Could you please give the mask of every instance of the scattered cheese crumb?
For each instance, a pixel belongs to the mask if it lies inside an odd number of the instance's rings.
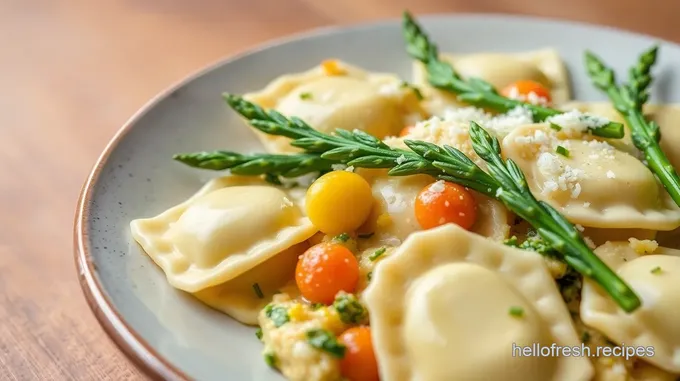
[[[347,165],[343,164],[332,164],[331,167],[334,171],[341,171],[346,169],[347,167]]]
[[[286,197],[283,197],[283,202],[281,206],[282,209],[284,209],[288,207],[292,207],[294,205],[292,201]]]
[[[584,237],[584,241],[590,249],[595,249],[597,246],[594,242],[590,237]]]
[[[442,180],[438,180],[430,186],[429,190],[436,193],[440,193],[444,192],[445,188],[445,182]]]
[[[503,189],[502,188],[498,188],[496,191],[495,195],[497,196],[495,197],[499,197],[503,192]]]
[[[658,243],[654,240],[639,240],[635,238],[629,238],[629,245],[636,253],[641,255],[653,253],[659,247]]]
[[[407,161],[407,158],[403,154],[397,158],[396,161],[397,164],[401,164]]]
[[[583,225],[577,224],[575,226],[577,230],[580,230],[578,231],[582,232],[586,229],[582,226]]]
[[[344,171],[350,172],[354,172],[354,168],[355,169],[353,166],[349,166],[343,170],[346,170]]]
[[[444,114],[443,121],[467,126],[472,121],[476,122],[481,125],[489,132],[502,138],[516,127],[533,123],[533,116],[531,110],[523,106],[517,106],[506,113],[494,116],[481,109],[473,107],[467,107],[451,109],[445,109]]]
[[[616,178],[616,176],[614,172],[610,170],[606,172],[606,177],[612,179]]]
[[[583,206],[586,208],[590,207],[591,203],[589,202],[584,202]]]

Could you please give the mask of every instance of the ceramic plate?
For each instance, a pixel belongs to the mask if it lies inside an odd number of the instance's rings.
[[[326,58],[338,58],[371,70],[396,73],[410,79],[411,61],[405,53],[399,21],[395,21],[337,29],[326,29],[272,44],[217,64],[189,78],[151,101],[121,129],[101,155],[85,185],[78,205],[75,230],[76,259],[83,289],[93,311],[108,333],[124,352],[151,375],[161,379],[234,380],[274,381],[283,379],[263,363],[260,342],[255,338],[254,331],[207,307],[168,285],[163,274],[130,237],[129,224],[131,219],[153,216],[190,196],[217,173],[188,168],[171,160],[173,153],[217,149],[248,151],[263,150],[255,136],[222,101],[221,92],[242,93],[259,89],[281,74],[306,70]],[[652,38],[601,27],[531,18],[487,15],[451,15],[418,18],[443,52],[520,51],[552,46],[558,49],[569,69],[576,100],[606,100],[590,85],[583,69],[582,59],[585,48],[597,52],[618,71],[623,73],[638,53],[656,41]],[[680,101],[680,77],[672,69],[680,59],[680,46],[663,42],[652,99],[658,101]]]

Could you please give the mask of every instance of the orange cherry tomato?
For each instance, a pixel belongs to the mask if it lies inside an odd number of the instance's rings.
[[[411,133],[415,127],[416,126],[408,126],[404,128],[400,131],[399,137],[404,137]]]
[[[370,328],[366,326],[361,326],[348,329],[339,336],[338,340],[346,346],[345,356],[341,361],[341,374],[350,381],[379,381],[379,375],[378,367],[373,348]]]
[[[551,103],[551,94],[549,90],[541,84],[535,81],[529,80],[520,80],[504,88],[501,92],[503,96],[511,98],[518,98],[524,101],[530,101],[529,94],[532,93],[540,99],[544,99],[546,104]]]
[[[476,202],[472,194],[463,186],[449,182],[438,181],[423,188],[416,198],[415,203],[415,215],[419,223],[423,229],[430,229],[448,223],[455,223],[468,231],[474,225],[477,215],[477,211]]]
[[[352,252],[343,245],[333,242],[324,242],[311,247],[299,258],[296,268],[295,279],[302,296],[312,303],[332,304],[338,291],[353,293],[357,285],[360,275],[359,264]]]

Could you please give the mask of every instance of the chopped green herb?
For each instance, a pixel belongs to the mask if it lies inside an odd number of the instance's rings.
[[[349,234],[347,233],[341,233],[333,238],[334,241],[343,242],[343,243],[348,241],[350,238]]]
[[[517,237],[513,236],[503,241],[505,245],[518,248],[523,250],[532,251],[536,252],[540,254],[552,256],[557,256],[554,250],[548,245],[545,242],[540,236],[536,235],[532,236],[528,236],[524,242],[520,243]]]
[[[561,131],[562,129],[562,127],[556,124],[551,122],[550,124],[550,128],[551,128],[557,131]]]
[[[523,317],[524,313],[524,312],[523,308],[515,306],[511,307],[510,306],[509,313],[510,315],[516,317]]]
[[[307,341],[311,346],[329,353],[333,356],[339,358],[343,358],[345,353],[346,347],[337,341],[336,337],[329,331],[322,329],[313,329],[306,332]]]
[[[370,233],[364,234],[360,234],[359,233],[358,238],[364,239],[367,239],[371,237],[376,233],[372,232]]]
[[[277,359],[275,354],[271,352],[266,352],[264,355],[264,360],[267,365],[273,368],[276,368]]]
[[[308,92],[304,92],[299,95],[300,99],[305,100],[309,100],[313,98],[312,94]]]
[[[373,253],[369,256],[369,260],[374,261],[384,254],[386,251],[386,247],[382,247],[378,249]]]
[[[337,311],[342,322],[349,324],[358,324],[365,320],[367,316],[367,312],[365,308],[353,294],[346,294],[344,293],[337,296],[333,304],[333,306]]]
[[[255,333],[257,338],[260,340],[262,339],[263,335],[263,333],[261,328],[258,328]]]
[[[565,157],[569,157],[570,152],[569,151],[569,150],[562,146],[557,145],[556,152],[557,153]]]
[[[277,175],[271,174],[272,173],[268,173],[264,175],[264,180],[269,183],[275,185],[282,185],[282,183]]]
[[[415,95],[418,100],[423,100],[424,98],[420,90],[416,87],[404,81],[401,85],[402,88],[409,88],[413,91]]]
[[[590,340],[591,337],[589,333],[590,332],[584,331],[581,336],[581,339],[584,344],[587,344]]]
[[[371,281],[372,277],[372,273],[374,272],[370,271],[372,272],[368,272],[367,275],[367,280],[370,281]]]
[[[262,299],[263,297],[264,299],[264,295],[258,283],[254,283],[252,287],[253,287],[254,291],[258,298]]]
[[[277,328],[285,324],[290,320],[287,311],[285,307],[279,306],[274,306],[270,304],[265,307],[265,312],[266,316],[272,320],[274,324]]]
[[[314,303],[310,306],[312,310],[317,310],[325,306],[325,304],[321,303]]]
[[[652,275],[653,274],[660,274],[662,270],[661,267],[657,266],[655,267],[651,270]]]

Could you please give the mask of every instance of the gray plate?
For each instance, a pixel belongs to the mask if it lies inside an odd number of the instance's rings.
[[[280,74],[307,70],[326,58],[335,57],[371,70],[394,72],[408,80],[411,62],[404,51],[399,22],[392,21],[341,29],[326,29],[283,41],[222,62],[193,76],[150,102],[122,128],[103,153],[84,187],[78,207],[75,230],[76,258],[85,294],[97,318],[121,349],[151,375],[165,379],[234,380],[281,380],[281,376],[267,368],[262,360],[261,345],[254,335],[254,329],[245,327],[168,286],[163,274],[132,240],[129,230],[129,220],[155,215],[191,195],[215,173],[190,169],[171,160],[173,153],[198,150],[223,149],[249,151],[262,149],[255,137],[221,100],[221,92],[243,93],[259,89]],[[463,53],[485,51],[512,52],[553,46],[558,49],[570,70],[575,97],[582,100],[606,100],[589,83],[583,69],[582,58],[585,49],[592,49],[623,74],[639,52],[656,42],[652,38],[611,29],[581,24],[531,18],[490,15],[444,15],[420,18],[424,26],[443,51]],[[652,98],[657,101],[680,101],[680,80],[673,64],[680,61],[680,46],[663,42]]]

